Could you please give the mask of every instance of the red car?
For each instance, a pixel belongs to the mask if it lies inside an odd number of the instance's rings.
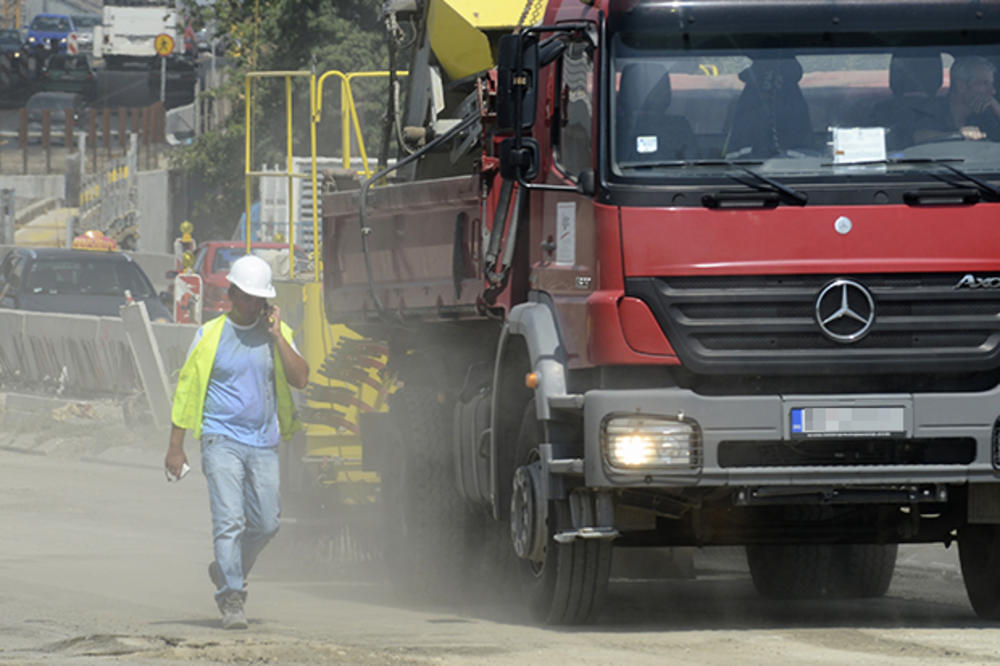
[[[206,241],[198,243],[193,270],[201,276],[203,284],[203,322],[230,310],[231,306],[227,293],[229,285],[226,276],[233,261],[245,254],[245,243],[241,241]],[[251,253],[266,259],[272,267],[276,279],[288,278],[288,269],[287,244],[275,243],[251,243]],[[311,270],[312,265],[305,251],[296,246],[295,251],[295,273],[300,276],[307,270]],[[166,274],[172,281],[176,271],[171,271]]]

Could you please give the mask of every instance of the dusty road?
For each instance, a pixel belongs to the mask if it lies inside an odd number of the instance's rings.
[[[698,554],[696,563],[702,575],[697,581],[613,582],[609,606],[596,626],[571,630],[536,627],[521,621],[515,607],[495,607],[479,599],[462,608],[408,608],[400,605],[374,572],[340,575],[308,569],[299,562],[293,530],[283,530],[251,577],[247,612],[252,624],[247,632],[221,631],[205,567],[211,556],[205,483],[197,468],[179,484],[166,484],[161,469],[166,436],[151,430],[128,431],[122,424],[67,415],[65,420],[5,415],[0,408],[0,664],[344,663],[555,664],[887,663],[1000,663],[1000,630],[978,621],[971,612],[954,566],[954,552],[938,548],[906,549],[888,597],[874,602],[767,602],[757,598],[739,559],[730,552]],[[188,441],[188,453],[195,462],[197,446]]]

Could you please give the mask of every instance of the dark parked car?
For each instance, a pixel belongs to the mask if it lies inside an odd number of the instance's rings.
[[[23,57],[24,45],[20,31],[16,29],[0,29],[0,53],[8,54],[15,58],[19,58]]]
[[[0,307],[42,312],[95,315],[119,317],[119,307],[126,302],[125,291],[129,291],[135,300],[145,302],[151,321],[170,321],[171,317],[142,268],[129,256],[121,252],[43,248],[15,247],[8,252],[0,263]]]
[[[41,86],[43,91],[50,92],[55,91],[82,94],[87,100],[92,99],[96,96],[97,88],[96,72],[88,55],[55,54],[48,58],[41,72]]]
[[[63,92],[39,92],[31,96],[26,105],[28,112],[28,124],[29,140],[39,142],[43,127],[44,111],[48,108],[50,117],[50,140],[55,143],[61,143],[65,141],[66,123],[66,110],[71,109],[74,125],[77,126],[87,105],[86,100],[82,94]]]

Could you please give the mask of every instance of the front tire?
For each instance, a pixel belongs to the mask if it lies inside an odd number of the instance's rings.
[[[539,560],[517,559],[517,570],[523,597],[535,619],[546,624],[581,624],[594,621],[604,604],[611,565],[612,545],[608,539],[576,539],[568,543],[558,543],[552,538],[558,531],[572,527],[568,502],[564,500],[552,500],[547,503],[547,517],[544,532],[545,541]],[[524,411],[518,437],[515,461],[518,466],[530,465],[539,459],[538,444],[543,441],[541,425],[536,418],[535,403],[530,401]]]
[[[891,584],[898,548],[897,544],[856,544],[840,545],[818,544],[780,544],[776,545],[752,545],[746,547],[747,559],[754,585],[760,596],[775,599],[858,598],[872,598],[884,596]]]
[[[978,617],[988,620],[1000,620],[1000,525],[975,524],[977,525],[966,525],[960,529],[958,537],[959,557],[963,580],[969,600]]]

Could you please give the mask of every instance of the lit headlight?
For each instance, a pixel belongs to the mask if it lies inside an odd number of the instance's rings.
[[[689,469],[701,466],[701,441],[699,429],[695,422],[682,416],[675,417],[638,415],[633,414],[606,418],[602,426],[602,445],[605,458],[612,467],[624,469],[655,468]]]
[[[28,42],[30,43],[34,43],[36,40],[37,39],[33,36],[29,36],[28,38]]]

